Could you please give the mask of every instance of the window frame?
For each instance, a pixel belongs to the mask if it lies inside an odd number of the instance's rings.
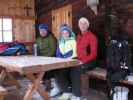
[[[4,43],[8,43],[13,42],[13,18],[11,17],[4,16],[0,16],[1,22],[1,26],[0,27],[1,27],[0,31],[2,34],[2,41],[0,41],[0,44]],[[11,30],[4,30],[3,27],[3,19],[11,19],[11,23],[12,25]],[[9,42],[5,41],[4,40],[4,32],[11,32],[12,34],[12,41],[7,41]]]

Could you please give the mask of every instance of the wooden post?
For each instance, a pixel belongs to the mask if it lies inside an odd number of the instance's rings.
[[[81,77],[81,94],[83,97],[87,97],[88,93],[88,90],[89,86],[88,88],[89,84],[88,75],[86,74],[82,74]]]
[[[7,90],[1,86],[0,87],[0,100],[4,100],[5,95],[7,95]]]
[[[4,96],[0,96],[0,100],[4,100]]]

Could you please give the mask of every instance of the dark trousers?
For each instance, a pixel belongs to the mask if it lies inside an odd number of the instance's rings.
[[[73,67],[75,68],[65,69],[58,70],[55,76],[59,85],[61,88],[62,92],[70,92],[71,91],[69,87],[72,87],[72,93],[76,96],[80,96],[81,95],[80,90],[80,83],[81,69],[80,67]]]
[[[56,75],[57,83],[58,81],[60,88],[61,86],[62,92],[68,92],[71,90],[67,87],[72,87],[72,93],[76,96],[80,97],[81,95],[81,74],[85,74],[85,72],[91,70],[95,68],[93,65],[89,64],[83,64],[83,65],[75,67],[68,69],[64,69],[58,70],[57,74]]]
[[[72,91],[72,93],[76,96],[80,97],[81,96],[81,92],[80,88],[81,86],[81,82],[80,77],[81,79],[81,74],[84,74],[86,71],[91,70],[95,67],[90,64],[85,64],[83,65],[67,69],[61,69],[47,72],[45,75],[46,75],[44,78],[48,79],[52,77],[54,77],[57,81],[58,84],[61,89],[62,92],[68,92]],[[69,86],[70,87],[72,87],[71,91],[70,89]]]

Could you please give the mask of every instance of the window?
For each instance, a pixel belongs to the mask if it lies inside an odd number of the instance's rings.
[[[0,42],[12,42],[13,39],[12,36],[13,38],[12,33],[12,19],[10,18],[0,18]]]

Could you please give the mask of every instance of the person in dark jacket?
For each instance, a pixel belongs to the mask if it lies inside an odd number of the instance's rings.
[[[56,39],[52,33],[50,32],[47,24],[40,24],[39,27],[40,37],[38,37],[36,41],[38,50],[38,55],[51,57],[54,56],[55,56],[56,50],[56,43],[57,45]]]
[[[39,27],[39,32],[40,36],[38,37],[36,41],[37,49],[37,56],[42,56],[51,57],[55,57],[56,53],[57,43],[56,38],[55,38],[53,33],[49,31],[49,28],[47,24],[40,24]],[[50,71],[46,72],[46,73],[43,78],[43,84],[45,84],[46,88],[47,91],[51,91],[51,79],[55,76],[55,72],[53,71]]]

